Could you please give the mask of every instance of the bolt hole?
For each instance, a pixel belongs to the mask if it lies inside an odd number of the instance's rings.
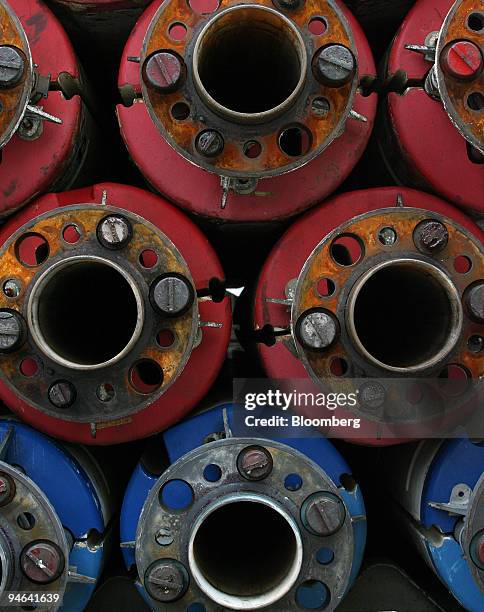
[[[178,42],[182,41],[186,38],[187,32],[187,27],[183,23],[177,22],[170,25],[168,32],[171,39]]]
[[[363,245],[360,239],[356,236],[352,234],[342,234],[333,241],[330,248],[330,253],[334,261],[338,264],[344,266],[350,266],[359,262],[363,255]]]
[[[37,373],[39,368],[38,364],[35,359],[29,357],[22,360],[20,364],[20,371],[23,376],[28,377],[34,377]]]
[[[36,523],[35,517],[31,513],[27,512],[22,512],[24,513],[19,514],[17,518],[17,523],[20,528],[24,530],[32,530]]]
[[[62,233],[62,238],[63,236],[64,241],[70,244],[76,244],[79,240],[81,235],[79,230],[76,225],[70,224],[65,227]]]
[[[260,156],[262,151],[262,147],[260,143],[256,141],[248,141],[244,146],[244,154],[247,158],[251,159],[255,159]]]
[[[193,603],[188,606],[187,608],[187,612],[206,612],[206,607],[201,603],[196,602],[198,603]]]
[[[169,348],[174,345],[175,340],[175,336],[173,332],[168,329],[163,329],[158,333],[156,338],[158,345],[162,348]]]
[[[467,96],[467,104],[471,110],[479,112],[484,109],[484,95],[479,92],[473,92]]]
[[[285,488],[290,491],[297,491],[302,488],[303,482],[302,477],[298,474],[293,473],[286,476],[284,483]]]
[[[309,21],[308,28],[310,33],[316,36],[321,36],[326,32],[327,28],[327,23],[325,19],[321,17],[314,17]]]
[[[468,350],[473,353],[478,353],[482,351],[484,347],[484,339],[482,336],[476,335],[472,335],[468,340],[467,347],[468,345]]]
[[[109,402],[113,399],[115,395],[115,391],[114,386],[110,383],[102,383],[96,391],[96,395],[101,402]]]
[[[203,475],[206,481],[211,482],[216,482],[220,480],[222,475],[222,470],[218,465],[214,464],[208,464],[203,471]]]
[[[329,590],[325,584],[316,580],[308,580],[299,585],[296,591],[296,601],[299,606],[304,609],[311,610],[323,609],[329,604],[330,598],[330,594]]]
[[[340,357],[334,357],[330,363],[330,371],[333,376],[340,377],[344,376],[348,370],[348,362],[344,358]]]
[[[316,555],[316,559],[319,564],[323,565],[327,565],[331,563],[334,559],[334,552],[331,548],[322,547],[317,551]]]
[[[184,102],[177,102],[171,109],[171,114],[174,119],[179,121],[183,121],[187,119],[190,115],[190,108],[188,104]]]
[[[279,137],[279,146],[282,152],[283,152],[290,157],[299,157],[307,154],[311,148],[312,142],[312,136],[308,129],[304,126],[291,126],[282,131]]]
[[[15,247],[16,256],[20,263],[28,267],[35,267],[45,262],[49,255],[49,246],[47,240],[42,235],[35,233],[26,233],[17,240]]]
[[[220,4],[219,0],[188,0],[189,5],[193,11],[201,15],[211,14],[218,10]]]
[[[142,359],[133,366],[130,373],[130,380],[131,384],[136,391],[143,394],[149,394],[155,392],[161,385],[163,381],[163,372],[160,366],[155,361],[147,359]]]
[[[458,396],[465,392],[467,389],[469,381],[469,374],[465,368],[457,364],[449,364],[439,373],[439,379],[442,379],[441,389],[444,394],[451,396]]]
[[[159,496],[159,499],[162,506],[169,510],[176,510],[181,511],[186,509],[193,503],[194,497],[194,493],[191,487],[187,482],[177,479],[169,481],[162,486]]]
[[[321,297],[329,297],[334,294],[336,288],[334,283],[331,279],[327,278],[323,278],[318,280],[316,287],[318,295]]]
[[[474,12],[469,15],[467,23],[469,29],[476,32],[481,32],[484,28],[484,14],[476,12]]]
[[[472,266],[472,262],[470,258],[464,255],[460,255],[454,259],[454,267],[455,271],[461,274],[466,274],[471,270]]]
[[[154,250],[150,249],[146,249],[141,252],[139,259],[140,263],[144,268],[149,269],[153,268],[158,262],[158,255]]]

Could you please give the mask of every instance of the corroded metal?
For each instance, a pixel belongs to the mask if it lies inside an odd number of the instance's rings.
[[[4,0],[0,0],[0,45],[14,48],[23,61],[23,69],[19,80],[12,87],[0,87],[0,149],[8,142],[19,126],[26,111],[34,82],[33,65],[32,58],[27,38],[18,18]]]
[[[268,0],[240,4],[235,0],[223,0],[213,13],[197,14],[186,0],[171,0],[162,4],[155,15],[145,37],[140,63],[143,99],[154,122],[163,137],[187,160],[205,169],[226,177],[261,178],[275,176],[302,166],[320,153],[344,131],[345,123],[350,114],[358,83],[357,52],[348,23],[335,2],[311,0],[286,9]],[[224,53],[227,33],[234,35],[233,45],[241,44],[262,60],[268,49],[259,48],[261,32],[269,49],[277,49],[276,60],[281,71],[276,77],[267,68],[267,74],[248,75],[241,72],[245,62],[240,57],[230,71],[232,85],[225,84],[223,77],[216,83],[215,94],[207,84],[215,64]],[[344,79],[329,85],[318,80],[317,64],[320,52],[332,46],[344,46],[355,61],[355,69]],[[262,94],[253,88],[257,79],[277,85],[292,72],[292,82],[287,82],[287,91],[267,107],[257,108],[241,103],[240,97],[254,99]],[[166,52],[177,55],[183,66],[174,83],[165,64],[157,65],[158,75],[153,76],[153,58],[166,56]],[[197,144],[201,133],[214,130],[223,146],[218,146],[215,156],[204,155]],[[318,18],[323,25],[321,34],[311,34],[309,22]],[[287,150],[283,143],[284,135],[296,142],[296,151]],[[227,102],[225,93],[236,82],[234,98]],[[166,85],[167,77],[171,85],[163,91],[152,83],[162,82]],[[173,38],[173,27],[185,29],[185,34]],[[323,113],[319,112],[321,105],[328,110]]]
[[[484,374],[482,356],[468,351],[467,340],[474,334],[482,334],[482,326],[466,314],[462,304],[466,290],[481,278],[484,268],[484,251],[482,245],[465,230],[452,221],[437,214],[418,209],[396,207],[364,214],[342,225],[322,240],[308,259],[298,279],[293,303],[291,328],[299,355],[310,375],[316,382],[333,376],[331,365],[336,357],[346,360],[348,377],[406,375],[413,373],[417,375],[438,376],[448,364],[457,364],[465,370],[470,378],[478,378]],[[417,270],[423,282],[438,287],[448,308],[448,331],[440,338],[433,353],[412,362],[397,365],[380,362],[369,354],[359,341],[352,316],[356,290],[379,269],[396,269],[398,265]],[[301,316],[310,309],[323,309],[338,319],[342,332],[335,342],[322,351],[308,350],[297,337],[297,324]],[[421,236],[418,230],[423,222],[438,221],[447,228],[448,239],[444,247],[431,255],[424,251],[419,241]],[[338,264],[334,249],[335,241],[345,236],[354,239],[358,255],[353,263]],[[322,278],[331,281],[334,291],[329,295],[321,295],[317,288]],[[374,296],[375,303],[387,298],[385,286],[381,286]],[[395,232],[395,240],[385,241],[389,227]],[[389,331],[384,343],[389,346],[396,342]],[[424,301],[428,296],[420,296],[417,289],[413,299]],[[471,269],[459,270],[459,263]],[[382,326],[386,322],[382,319],[375,326]],[[398,309],[400,305],[393,302],[392,309]],[[401,312],[402,324],[407,313]],[[394,344],[397,355],[400,347]]]
[[[150,304],[150,285],[163,273],[182,275],[192,287],[193,281],[186,263],[174,244],[157,228],[136,214],[110,206],[99,206],[86,204],[61,208],[36,217],[13,234],[0,252],[0,287],[13,278],[20,291],[0,292],[0,309],[8,309],[20,315],[26,323],[28,331],[23,343],[12,352],[0,354],[0,377],[23,399],[44,413],[71,421],[97,423],[119,419],[135,413],[154,401],[167,390],[182,372],[197,341],[199,325],[196,299],[180,316],[162,317]],[[55,270],[59,267],[66,275],[78,261],[92,263],[119,271],[129,282],[137,303],[137,318],[134,332],[122,351],[110,359],[91,362],[66,356],[54,345],[39,327],[38,308],[46,298],[43,279],[55,278]],[[98,237],[98,226],[110,214],[128,220],[132,230],[131,238],[124,248],[115,250],[105,247]],[[142,391],[133,382],[133,367],[142,361],[162,374],[159,384]],[[22,259],[20,245],[25,237],[33,234],[46,240],[39,263],[27,265]],[[103,291],[93,294],[88,316],[93,317],[105,307]],[[38,370],[30,376],[22,372],[22,364],[26,359],[35,361]],[[157,340],[160,331],[170,334],[173,340],[169,346],[162,346]],[[93,342],[102,346],[113,330],[104,329]],[[148,250],[157,263],[151,267],[143,263],[142,255]],[[91,279],[87,270],[80,282],[84,291],[89,292]],[[66,233],[74,227],[78,240],[72,243]],[[74,392],[66,400],[65,391],[74,388]],[[50,302],[48,308],[55,308],[57,304]],[[120,334],[125,330],[119,329],[114,332]]]
[[[436,54],[437,60],[435,66],[438,88],[444,107],[452,122],[466,140],[479,151],[484,152],[484,72],[483,68],[484,50],[484,5],[482,0],[457,0],[445,20],[439,36]],[[481,60],[480,65],[470,77],[465,79],[459,79],[443,67],[443,60],[450,45],[457,41],[470,41],[480,50]]]

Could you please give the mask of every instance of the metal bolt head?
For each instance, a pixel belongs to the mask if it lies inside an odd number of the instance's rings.
[[[8,473],[0,472],[0,507],[3,507],[7,505],[11,502],[15,495],[16,488],[15,483]]]
[[[77,395],[76,389],[72,383],[64,380],[60,380],[51,385],[48,392],[48,397],[50,401],[56,408],[65,409],[73,405],[76,399]]]
[[[7,353],[16,350],[22,343],[24,335],[24,323],[20,314],[12,310],[0,310],[0,353]]]
[[[19,83],[23,75],[25,66],[23,55],[17,48],[11,46],[1,45],[0,48],[0,88],[10,88]]]
[[[481,281],[476,283],[467,289],[465,293],[465,304],[471,318],[480,323],[484,323],[484,282]]]
[[[396,243],[397,239],[397,233],[393,228],[389,227],[385,227],[380,230],[378,234],[378,238],[381,244],[385,246],[392,246]]]
[[[337,44],[332,44],[322,49],[317,56],[313,64],[314,73],[317,79],[322,83],[331,87],[340,87],[352,80],[356,72],[356,61],[352,53],[347,47]]]
[[[455,79],[461,81],[473,80],[479,75],[483,68],[484,62],[482,54],[478,46],[473,42],[466,40],[460,40],[449,44],[442,52],[440,60],[442,68],[446,73]]]
[[[302,521],[307,530],[316,535],[324,537],[329,536],[337,532],[343,526],[346,515],[345,507],[342,501],[334,494],[327,492],[319,492],[313,494],[304,502],[301,511]]]
[[[414,231],[414,242],[417,248],[424,253],[433,254],[441,252],[447,245],[449,237],[448,231],[445,225],[439,221],[428,219],[430,220],[425,220],[418,224]]]
[[[12,279],[8,279],[10,280],[5,281],[3,285],[3,291],[6,296],[11,298],[15,298],[20,295],[21,287],[18,281]]]
[[[147,591],[152,598],[158,601],[167,603],[176,601],[183,596],[188,586],[188,574],[185,568],[180,562],[170,559],[164,559],[155,562],[146,570],[144,578],[144,585]]]
[[[118,215],[108,215],[99,222],[97,229],[97,235],[100,242],[104,247],[113,250],[118,250],[123,248],[130,242],[132,235],[132,228],[130,223],[125,217]]]
[[[196,141],[196,148],[199,153],[205,157],[209,157],[210,158],[215,157],[221,154],[224,148],[224,140],[221,134],[215,130],[204,130],[198,134]]]
[[[174,540],[174,536],[172,530],[167,527],[163,527],[156,532],[155,538],[156,542],[161,546],[168,546],[172,544]]]
[[[330,102],[326,98],[319,96],[321,97],[314,98],[311,105],[311,111],[313,115],[319,118],[322,118],[327,116],[330,110]]]
[[[366,382],[359,388],[358,393],[359,400],[363,407],[372,410],[376,410],[380,408],[384,405],[386,397],[386,392],[384,386],[375,381],[371,382]]]
[[[194,299],[194,290],[188,280],[180,275],[170,274],[155,280],[150,289],[150,296],[153,307],[165,316],[172,317],[179,316],[188,310]]]
[[[154,54],[148,58],[144,66],[143,72],[143,76],[146,83],[158,91],[164,93],[173,92],[179,87],[183,79],[184,73],[184,66],[182,60],[174,53],[167,51],[161,51]]]
[[[276,0],[275,3],[278,8],[280,8],[288,10],[294,10],[298,9],[301,5],[302,4],[302,0]]]
[[[337,321],[334,316],[322,310],[313,310],[302,314],[298,320],[296,326],[296,335],[300,343],[306,348],[316,351],[321,351],[326,349],[333,344],[337,337],[339,332],[339,327]]]
[[[23,550],[20,556],[20,565],[23,572],[28,579],[32,582],[40,584],[45,584],[53,582],[60,576],[64,569],[65,565],[64,555],[58,546],[52,542],[45,540],[29,543]]]
[[[479,534],[472,539],[475,541],[475,545],[473,547],[475,552],[474,552],[477,563],[480,567],[484,566],[484,531]]]
[[[268,477],[272,471],[273,467],[273,460],[269,451],[262,447],[258,446],[251,446],[241,451],[237,460],[237,466],[241,475],[248,480],[255,481],[259,481]]]

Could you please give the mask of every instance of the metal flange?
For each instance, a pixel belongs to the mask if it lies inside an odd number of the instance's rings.
[[[191,603],[200,603],[210,609],[292,609],[297,603],[302,606],[302,590],[318,584],[324,597],[320,604],[329,610],[335,609],[347,589],[351,571],[354,546],[351,518],[337,487],[321,468],[299,452],[282,444],[266,440],[242,439],[226,439],[204,445],[181,458],[168,469],[152,489],[141,513],[136,540],[136,559],[139,576],[155,609],[164,609],[167,602],[173,610],[186,610]],[[283,485],[288,474],[303,474],[301,485]]]

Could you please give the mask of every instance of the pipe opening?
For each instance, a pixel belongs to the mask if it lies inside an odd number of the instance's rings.
[[[140,321],[140,298],[135,294],[134,287],[119,269],[106,260],[94,258],[64,262],[58,267],[47,272],[45,278],[39,282],[32,294],[34,327],[34,332],[39,336],[41,348],[47,348],[48,352],[76,366],[99,366],[121,355],[133,340]]]
[[[300,568],[300,538],[296,524],[292,524],[292,519],[269,505],[260,501],[243,499],[221,505],[204,517],[195,532],[193,539],[193,566],[194,574],[199,574],[220,594],[240,598],[249,599],[255,604],[255,598],[267,596],[264,606],[280,598],[290,589]],[[222,599],[216,601],[228,601]]]
[[[357,288],[352,310],[353,326],[357,338],[370,357],[386,366],[397,368],[410,368],[427,367],[445,356],[457,339],[460,327],[460,317],[459,300],[456,290],[447,278],[436,267],[415,260],[407,261],[402,260],[388,263],[366,276]]]
[[[194,67],[202,95],[207,94],[218,107],[219,112],[223,109],[237,113],[250,115],[266,113],[289,101],[304,81],[306,65],[306,53],[301,37],[290,21],[282,15],[266,8],[246,7],[237,7],[214,18],[200,36],[194,56]]]

